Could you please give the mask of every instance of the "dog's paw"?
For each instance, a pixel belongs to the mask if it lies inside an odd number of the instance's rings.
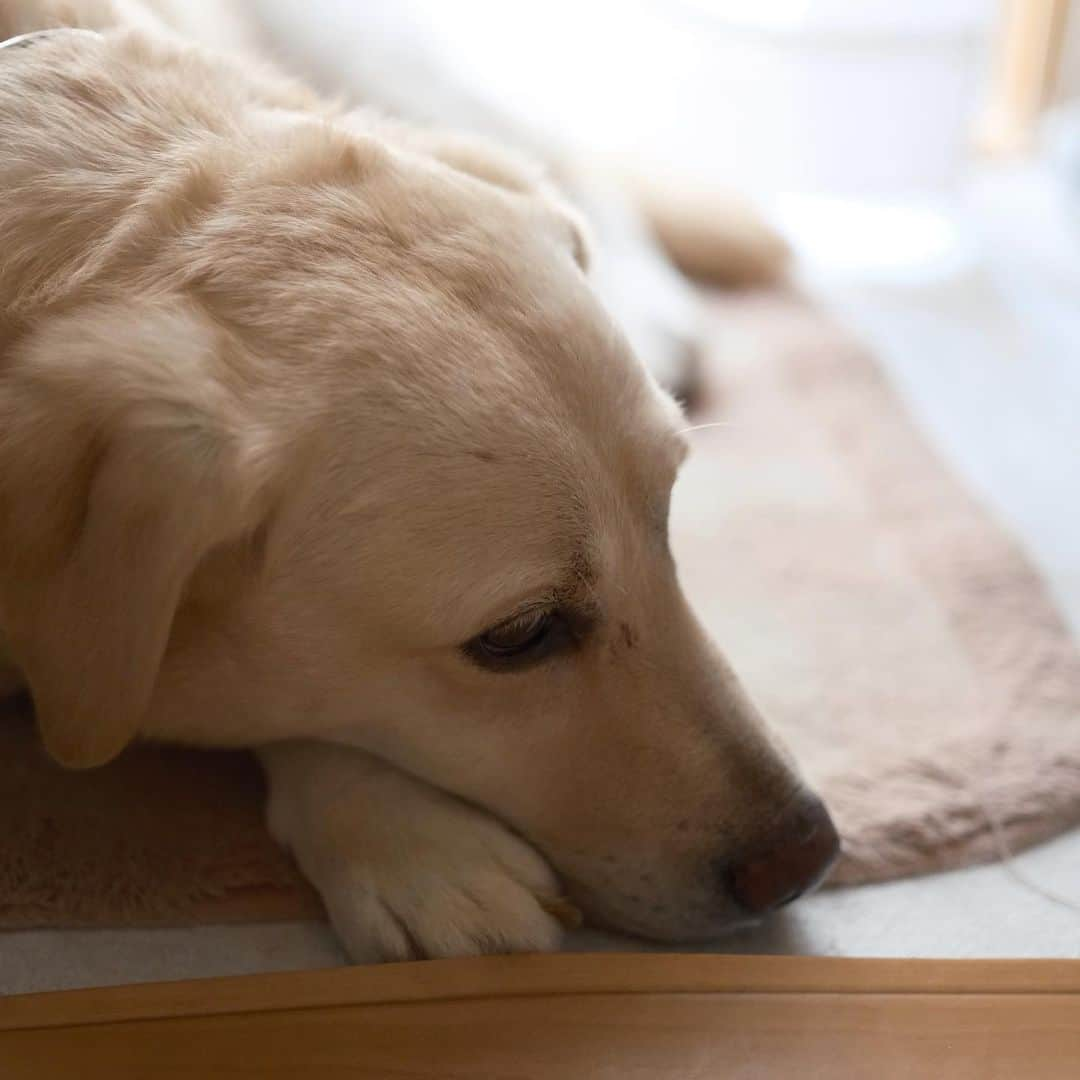
[[[554,913],[558,887],[544,860],[531,848],[492,819],[463,807],[463,813],[448,815],[400,838],[400,846],[375,858],[357,857],[324,876],[320,886],[329,916],[351,957],[357,961],[380,961],[556,950],[564,932]]]
[[[302,870],[320,892],[332,923],[353,960],[361,962],[555,950],[562,940],[563,924],[574,913],[559,896],[557,879],[541,855],[495,818],[364,753],[340,747],[296,743],[276,746],[260,753],[270,779],[269,826],[276,837],[292,850]]]

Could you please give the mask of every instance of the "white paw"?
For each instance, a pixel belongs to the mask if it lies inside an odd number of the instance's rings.
[[[490,815],[367,756],[348,749],[295,747],[263,755],[271,782],[268,820],[275,837],[292,849],[300,867],[320,892],[332,923],[354,961],[362,962],[556,950],[563,936],[563,926],[553,913],[573,912],[559,897],[559,883],[544,859],[533,848]]]
[[[398,850],[375,859],[361,859],[340,865],[318,883],[332,923],[354,961],[404,960],[498,953],[553,951],[559,947],[564,929],[547,908],[559,894],[555,878],[539,855],[495,821],[469,810],[451,829],[446,819],[422,836],[402,837]]]
[[[556,896],[556,885],[546,865],[520,841],[505,833],[498,835],[499,826],[461,833],[441,850],[401,851],[394,862],[341,866],[334,878],[323,883],[323,898],[331,920],[353,960],[401,960],[500,953],[537,953],[556,949],[563,938],[563,927],[543,906],[544,898]]]

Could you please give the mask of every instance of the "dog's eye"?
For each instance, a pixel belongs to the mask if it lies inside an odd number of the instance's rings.
[[[466,655],[477,664],[495,670],[507,670],[523,666],[547,657],[563,645],[569,644],[572,639],[565,622],[558,612],[550,609],[534,609],[500,623],[468,642],[463,648]]]
[[[544,610],[528,612],[497,625],[476,639],[477,646],[493,657],[504,657],[513,656],[526,651],[539,644],[547,634],[554,617],[552,612]]]

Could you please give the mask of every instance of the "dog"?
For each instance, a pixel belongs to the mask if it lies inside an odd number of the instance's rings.
[[[191,42],[153,8],[117,0],[38,1],[0,7],[0,41],[27,33],[0,51],[0,686],[29,688],[44,746],[62,764],[83,769],[107,762],[136,737],[256,750],[268,776],[268,824],[321,894],[334,927],[356,961],[555,949],[574,910],[595,924],[667,942],[701,941],[786,903],[818,883],[837,854],[838,838],[827,811],[762,720],[684,599],[667,543],[668,494],[687,448],[680,409],[638,359],[588,283],[588,230],[562,193],[533,163],[480,138],[411,126],[366,111],[344,112],[271,68]]]

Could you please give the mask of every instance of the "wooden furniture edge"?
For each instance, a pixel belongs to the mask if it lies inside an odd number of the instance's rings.
[[[19,995],[0,998],[0,1031],[114,1023],[122,1021],[276,1011],[336,1006],[397,1004],[483,998],[601,994],[817,994],[1080,995],[1080,960],[946,960],[596,953],[472,958],[236,976]]]
[[[1065,31],[1072,0],[1002,0],[999,8],[997,33],[990,66],[990,84],[976,134],[977,144],[988,153],[1001,157],[1015,156],[1029,148],[1035,134],[1038,118],[1050,99],[1055,84]]]

